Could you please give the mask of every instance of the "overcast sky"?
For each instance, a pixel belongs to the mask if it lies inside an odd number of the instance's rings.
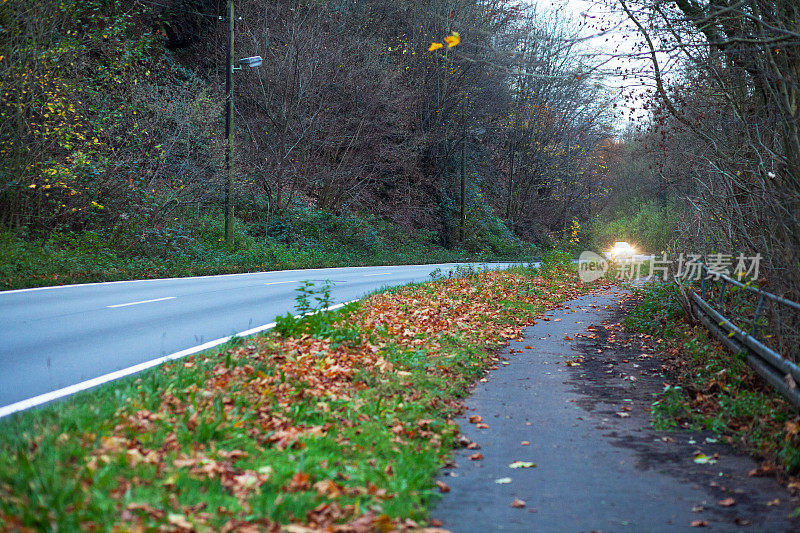
[[[614,98],[617,104],[616,115],[618,128],[623,128],[632,122],[641,121],[647,114],[642,108],[645,93],[651,81],[648,74],[651,70],[649,60],[627,57],[636,43],[640,41],[638,33],[618,6],[608,7],[608,3],[588,0],[530,0],[540,10],[555,10],[569,15],[582,29],[582,35],[587,39],[582,43],[586,53],[606,62],[603,69],[607,74],[604,84],[608,89],[610,98]]]

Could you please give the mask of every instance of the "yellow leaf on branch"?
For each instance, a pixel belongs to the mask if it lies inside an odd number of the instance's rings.
[[[444,41],[448,44],[448,48],[452,48],[460,43],[460,36],[458,32],[453,31],[451,35],[445,38]]]

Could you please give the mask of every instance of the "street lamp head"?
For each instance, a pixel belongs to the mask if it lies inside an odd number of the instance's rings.
[[[238,60],[239,65],[246,65],[252,68],[258,67],[262,65],[263,61],[262,56],[252,56],[254,57],[249,57]]]

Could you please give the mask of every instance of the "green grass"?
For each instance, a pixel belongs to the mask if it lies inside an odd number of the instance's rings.
[[[86,442],[99,446],[120,419],[141,411],[156,412],[164,394],[171,394],[189,406],[197,404],[191,389],[198,387],[220,358],[241,365],[232,355],[236,347],[229,347],[218,354],[208,353],[192,357],[195,366],[171,365],[83,394],[45,408],[27,412],[0,421],[3,437],[0,447],[0,514],[13,515],[34,528],[78,530],[90,523],[110,524],[118,520],[118,504],[145,503],[155,508],[172,507],[174,511],[204,503],[212,510],[222,508],[241,517],[265,516],[280,524],[304,519],[321,501],[309,487],[297,494],[284,491],[297,471],[315,480],[333,479],[354,494],[336,499],[339,506],[353,505],[395,516],[423,519],[424,505],[435,493],[430,481],[443,461],[441,447],[422,441],[402,447],[393,441],[392,425],[414,426],[419,419],[445,413],[430,409],[430,401],[453,390],[453,385],[428,375],[418,364],[417,353],[391,348],[387,350],[398,367],[412,371],[411,383],[420,394],[417,402],[405,405],[401,394],[408,386],[397,375],[378,380],[365,373],[366,388],[346,400],[329,400],[327,410],[320,410],[317,400],[294,401],[288,413],[293,425],[334,426],[324,437],[301,437],[296,452],[261,446],[229,420],[248,418],[248,405],[238,405],[223,422],[221,400],[215,403],[215,415],[190,430],[188,415],[176,427],[156,423],[154,430],[135,434],[137,443],[145,447],[163,443],[173,432],[183,453],[192,448],[205,449],[212,458],[215,450],[239,450],[248,455],[235,463],[235,469],[269,475],[269,481],[243,505],[217,480],[192,475],[189,468],[179,468],[168,479],[159,478],[156,467],[142,462],[135,466],[123,452],[95,469],[86,466]],[[461,347],[451,364],[474,375],[477,371],[463,361],[481,360],[486,354],[471,347]],[[451,441],[456,429],[437,419],[430,427],[440,441]],[[384,501],[368,493],[370,485],[379,486],[393,497]],[[226,513],[216,514],[208,525],[218,530],[229,520]],[[323,337],[338,334],[340,330],[314,331],[314,320],[306,320],[309,330]],[[137,478],[136,485],[125,488],[119,480]],[[275,368],[263,366],[254,370],[270,374]],[[90,499],[81,487],[85,484],[92,486]],[[144,523],[154,525],[159,521],[148,516]],[[384,473],[390,464],[394,475]],[[19,495],[31,495],[20,501]],[[331,315],[323,322],[332,323]]]
[[[298,208],[296,213],[277,218],[267,225],[236,221],[236,244],[231,250],[223,243],[223,229],[219,220],[210,215],[188,216],[186,221],[160,230],[118,226],[111,229],[79,232],[54,232],[44,236],[35,236],[23,230],[0,230],[0,290],[78,283],[293,269],[394,264],[413,264],[499,260],[530,261],[538,250],[529,244],[512,240],[503,241],[502,247],[496,239],[468,248],[444,249],[431,231],[408,232],[386,221],[365,215],[361,218],[352,214],[335,215],[306,208]]]
[[[578,283],[574,271],[553,270],[545,279],[537,269],[517,269],[517,273],[475,273],[387,291],[368,301],[350,304],[336,312],[320,313],[300,319],[283,317],[273,332],[246,339],[234,339],[223,347],[185,358],[53,404],[0,419],[0,522],[48,530],[78,530],[115,524],[148,529],[189,523],[200,529],[215,530],[245,522],[325,524],[346,522],[371,511],[377,520],[395,527],[404,519],[425,523],[429,505],[439,496],[433,480],[454,445],[458,429],[451,419],[469,388],[497,358],[490,354],[509,326],[516,327],[540,315],[549,304],[590,289]],[[324,287],[307,287],[298,293],[298,307],[314,311],[328,305]],[[424,334],[429,321],[415,314],[428,307],[436,311],[433,316],[450,316],[459,327]],[[482,315],[469,314],[462,321],[459,309],[484,308]],[[344,369],[353,369],[341,379],[335,376]]]

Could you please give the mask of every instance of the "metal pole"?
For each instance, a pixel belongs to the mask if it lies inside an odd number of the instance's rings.
[[[226,65],[226,87],[225,91],[226,105],[225,134],[226,143],[225,160],[226,179],[225,190],[225,224],[224,229],[226,246],[232,247],[233,243],[234,204],[233,199],[233,163],[234,147],[233,124],[233,82],[232,73],[234,65],[234,9],[233,0],[228,0],[228,35]]]
[[[460,242],[463,244],[465,237],[466,214],[465,203],[465,149],[467,132],[466,131],[466,124],[464,121],[464,104],[462,101],[461,110],[462,133],[461,148],[460,175],[460,197],[459,234]]]
[[[463,244],[465,237],[466,214],[465,205],[465,152],[466,136],[462,139],[461,154],[460,185],[460,240]]]
[[[510,140],[509,153],[510,164],[509,179],[509,187],[506,210],[506,220],[507,220],[509,229],[513,231],[513,224],[511,220],[511,213],[513,196],[514,184],[514,143],[513,138]]]

